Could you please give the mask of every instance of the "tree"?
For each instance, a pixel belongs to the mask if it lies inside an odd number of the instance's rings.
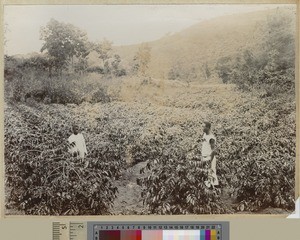
[[[230,75],[232,71],[232,61],[230,57],[222,57],[217,61],[216,70],[218,74],[218,76],[222,79],[223,83],[228,83],[230,80]]]
[[[211,75],[211,73],[208,66],[207,62],[206,62],[202,64],[202,71],[203,75],[205,78],[206,81]]]
[[[276,57],[276,64],[283,70],[290,68],[295,68],[295,49],[296,23],[296,19],[295,15],[291,14],[291,12],[278,12],[275,14],[273,14],[268,17],[267,23],[264,30],[264,43],[263,47],[265,48],[267,56],[272,50],[278,53]]]
[[[98,56],[102,61],[103,67],[108,64],[108,62],[111,57],[112,46],[112,42],[106,39],[103,39],[102,41],[96,44],[95,45],[94,49],[98,54],[100,56]]]
[[[76,62],[75,66],[74,64],[74,68],[75,72],[79,73],[81,76],[85,71],[86,73],[86,71],[88,67],[88,63],[86,58],[82,58],[78,59],[78,62]]]
[[[89,45],[88,41],[87,34],[71,24],[60,22],[52,18],[45,27],[41,27],[41,34],[40,39],[44,41],[41,51],[42,52],[46,51],[52,59],[54,61],[51,61],[56,71],[61,73],[62,69],[68,66],[71,62],[73,68],[73,61],[74,57],[82,59],[86,58],[89,53]]]
[[[140,46],[134,57],[133,62],[134,62],[133,67],[133,72],[141,75],[144,76],[146,75],[146,71],[148,70],[150,61],[151,59],[151,49],[148,44],[144,43],[140,45]]]
[[[119,55],[117,53],[116,55],[115,53],[114,58],[111,64],[112,66],[113,71],[116,71],[114,72],[118,71],[120,65],[121,59]]]
[[[111,63],[112,73],[116,76],[121,76],[126,75],[126,72],[124,68],[121,68],[121,64],[120,66],[121,61],[121,57],[117,54],[115,54],[113,58]]]
[[[171,68],[168,73],[168,79],[173,80],[177,80],[184,81],[189,84],[191,82],[198,78],[196,67],[192,65],[190,66],[183,66],[185,65],[181,62],[177,61],[171,66]]]

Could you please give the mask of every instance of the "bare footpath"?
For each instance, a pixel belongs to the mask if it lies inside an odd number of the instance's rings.
[[[120,179],[115,181],[116,186],[118,187],[118,191],[116,199],[115,199],[113,207],[109,210],[112,215],[139,215],[144,214],[146,210],[143,204],[143,200],[141,196],[142,187],[137,184],[137,178],[141,177],[140,170],[147,165],[147,161],[145,162],[141,162],[128,168],[124,170]]]

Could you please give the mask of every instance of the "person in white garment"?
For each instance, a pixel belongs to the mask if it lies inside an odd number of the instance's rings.
[[[73,125],[72,130],[73,130],[73,134],[68,138],[69,146],[69,152],[74,156],[78,156],[83,160],[85,156],[87,153],[87,151],[84,137],[83,137],[82,133],[79,132],[79,128],[77,125]]]
[[[211,129],[211,123],[209,122],[204,122],[203,127],[203,132],[204,130],[202,141],[202,150],[201,152],[202,156],[202,160],[205,162],[209,162],[210,164],[209,174],[208,179],[209,180],[205,181],[205,185],[208,187],[213,187],[218,185],[219,183],[216,173],[216,151],[215,153],[216,140],[215,136],[212,134]]]

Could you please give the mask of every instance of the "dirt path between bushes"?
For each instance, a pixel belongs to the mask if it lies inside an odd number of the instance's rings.
[[[123,173],[120,179],[116,181],[116,185],[118,188],[117,198],[115,199],[113,207],[110,210],[111,214],[116,215],[139,215],[145,213],[145,208],[143,205],[143,200],[141,196],[142,187],[137,184],[137,178],[141,177],[140,170],[146,166],[147,162],[141,162],[126,169]]]

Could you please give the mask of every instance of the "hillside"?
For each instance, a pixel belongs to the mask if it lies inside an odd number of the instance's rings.
[[[216,18],[211,20],[202,22],[191,27],[183,31],[167,36],[155,41],[148,43],[151,48],[151,60],[149,70],[152,76],[160,78],[166,78],[171,67],[181,67],[189,72],[192,68],[198,75],[203,71],[203,64],[208,64],[208,68],[211,69],[215,66],[217,60],[222,57],[235,54],[247,48],[255,51],[259,51],[259,46],[263,43],[265,34],[268,33],[267,20],[277,14],[290,15],[295,14],[292,9],[286,8],[282,8],[243,14],[238,14]],[[140,45],[131,45],[129,46],[118,46],[113,50],[120,55],[124,65],[128,67],[131,63],[135,53]]]
[[[147,43],[151,49],[151,60],[149,66],[148,71],[152,77],[163,79],[167,78],[171,69],[176,69],[181,73],[180,80],[185,82],[187,75],[192,75],[194,80],[202,82],[204,78],[204,74],[205,68],[211,72],[212,77],[216,76],[214,69],[218,60],[223,57],[232,56],[247,49],[255,53],[262,51],[266,38],[270,37],[270,29],[271,19],[277,16],[283,17],[287,17],[294,20],[293,24],[287,23],[286,27],[292,27],[292,30],[287,30],[288,33],[295,34],[295,18],[291,17],[296,14],[294,9],[286,7],[284,8],[276,9],[225,16],[201,22],[177,33],[167,35],[158,40]],[[112,54],[118,54],[121,58],[121,65],[129,72],[132,67],[134,56],[141,45],[138,44],[134,45],[114,46]],[[101,61],[94,50],[88,55],[88,66],[93,67],[101,65]],[[18,54],[13,57],[24,59],[40,55],[39,53],[29,53],[24,55]]]

